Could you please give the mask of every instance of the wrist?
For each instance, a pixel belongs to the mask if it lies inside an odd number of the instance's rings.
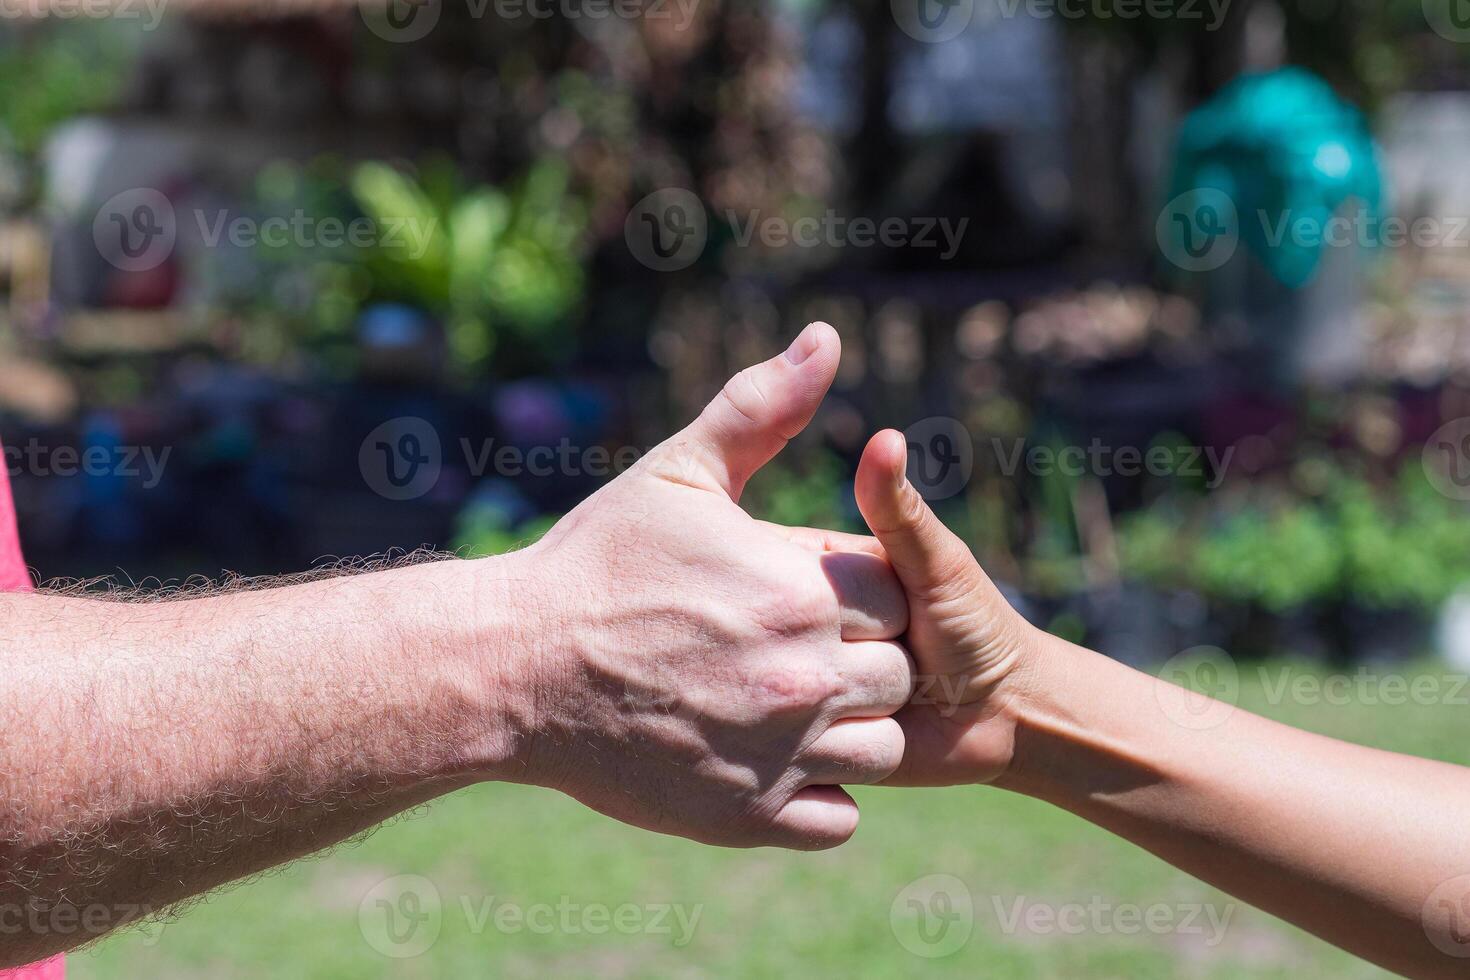
[[[1159,707],[1154,687],[1158,681],[1102,655],[1034,628],[1030,653],[1017,677],[1009,708],[1014,726],[1014,748],[1009,766],[994,785],[1074,810],[1118,780],[1148,780],[1153,769],[1149,762],[1152,741],[1168,734],[1157,731]]]
[[[545,601],[556,592],[540,582],[534,548],[508,555],[481,559],[448,561],[421,567],[421,578],[414,589],[422,596],[432,596],[435,641],[431,659],[438,669],[423,672],[424,696],[448,704],[455,718],[446,728],[445,744],[438,748],[449,776],[470,781],[536,782],[535,735],[542,706],[543,648],[553,626]]]
[[[1086,724],[1073,703],[1081,688],[1085,689],[1092,658],[1102,659],[1099,655],[1083,649],[1027,623],[1023,645],[1025,653],[1008,679],[1003,711],[1012,736],[1010,757],[1001,775],[991,785],[1025,795],[1049,798],[1053,795],[1049,784],[1059,772],[1056,755],[1083,738]]]

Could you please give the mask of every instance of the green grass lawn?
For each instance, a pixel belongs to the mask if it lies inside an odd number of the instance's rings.
[[[72,977],[212,977],[617,977],[895,976],[1164,978],[1181,977],[1378,977],[1386,975],[1208,887],[1072,816],[1025,799],[977,788],[936,791],[859,790],[863,826],[850,846],[818,855],[713,850],[620,827],[549,791],[495,785],[464,793],[382,830],[364,843],[214,897],[175,922],[111,939],[71,960]],[[1246,666],[1242,706],[1318,731],[1379,746],[1470,764],[1470,711],[1459,703],[1406,706],[1276,703]],[[936,946],[914,943],[904,888],[934,873],[957,877],[973,903],[973,930],[962,948],[939,958],[919,957],[898,940],[932,953],[963,938],[963,913],[947,934],[937,932],[945,907],[933,904]],[[374,887],[395,875],[424,875],[438,893],[441,906],[394,952],[408,952],[440,930],[428,950],[413,958],[389,958],[373,948],[386,944]],[[1018,910],[1028,914],[1060,910],[1067,926],[1006,927]],[[1129,906],[1155,910],[1161,929],[1134,931]],[[505,905],[534,918],[535,930],[508,917]],[[686,918],[659,914],[655,906],[678,906]],[[1218,936],[1208,914],[1226,924]]]

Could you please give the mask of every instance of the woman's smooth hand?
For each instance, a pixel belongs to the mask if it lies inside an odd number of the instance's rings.
[[[1037,652],[1039,633],[1009,605],[980,567],[968,547],[942,524],[906,477],[907,445],[903,434],[889,429],[876,435],[867,446],[855,482],[860,509],[906,590],[911,618],[906,643],[917,664],[918,682],[912,702],[896,716],[906,733],[906,754],[899,771],[887,781],[889,785],[928,786],[994,782],[1004,775],[1014,755],[1017,707],[1025,695],[1028,666]]]

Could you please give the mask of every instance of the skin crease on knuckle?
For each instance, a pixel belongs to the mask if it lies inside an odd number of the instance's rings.
[[[811,636],[840,641],[840,609],[832,586],[821,566],[819,558],[785,543],[757,580],[752,582],[752,597],[758,623],[772,633],[784,637]]]
[[[751,367],[743,370],[731,378],[722,391],[722,396],[727,404],[748,422],[759,427],[761,418],[768,410],[768,400],[757,381],[761,373],[760,367]]]
[[[891,719],[871,721],[861,738],[855,738],[838,751],[806,760],[805,767],[810,777],[829,775],[836,768],[847,777],[864,781],[879,780],[893,774],[902,762],[905,744],[903,733],[899,724]]]
[[[837,692],[838,686],[830,671],[815,664],[807,666],[784,659],[759,668],[753,679],[753,686],[762,707],[769,715],[808,717],[818,712]]]
[[[870,554],[834,552],[818,555],[819,565],[844,611],[844,630],[849,626],[869,639],[892,639],[901,636],[908,629],[910,613],[907,594],[887,560]]]
[[[881,700],[884,706],[896,712],[906,705],[912,697],[917,683],[915,662],[901,646],[894,644],[891,649],[891,656],[885,660],[881,674],[873,680],[875,697]]]
[[[884,719],[888,724],[881,726],[859,749],[855,761],[862,767],[859,771],[866,775],[878,774],[879,778],[886,778],[898,769],[904,755],[905,741],[902,730],[898,723],[890,719]]]

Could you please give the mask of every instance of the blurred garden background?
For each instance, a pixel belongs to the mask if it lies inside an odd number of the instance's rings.
[[[1255,668],[1451,679],[1470,666],[1470,71],[1470,28],[1455,0],[432,0],[0,0],[0,425],[27,555],[40,578],[109,576],[135,582],[297,571],[327,559],[427,546],[484,555],[517,548],[697,412],[733,370],[775,354],[811,319],[836,325],[847,351],[836,389],[809,431],[751,486],[746,506],[771,520],[860,530],[849,481],[864,441],[883,425],[909,430],[913,467],[939,510],[1033,622],[1147,670],[1201,646],[1246,663],[1243,704],[1354,740],[1470,763],[1465,701],[1301,703],[1250,680]],[[854,847],[822,858],[716,854],[618,829],[546,794],[498,789],[454,800],[355,849],[225,897],[161,934],[115,940],[74,961],[77,976],[274,975],[444,975],[763,976],[800,970],[877,976],[901,967],[988,976],[1376,975],[1268,918],[1242,909],[1220,948],[1187,938],[1001,935],[987,897],[1210,896],[1209,890],[1059,813],[977,792],[864,796],[869,820]],[[413,960],[376,955],[359,930],[358,901],[384,875],[447,875],[455,893],[706,903],[695,943],[455,931]],[[976,893],[976,937],[959,953],[926,963],[895,938],[889,904],[908,882],[943,870]]]

